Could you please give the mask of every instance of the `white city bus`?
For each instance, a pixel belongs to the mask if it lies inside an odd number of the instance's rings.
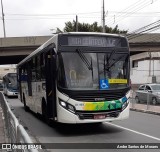
[[[21,101],[24,103],[24,109],[27,110],[29,109],[44,116],[47,122],[51,120],[63,123],[93,123],[126,119],[129,117],[129,104],[130,82],[129,84],[130,76],[130,70],[129,59],[130,55],[128,41],[124,36],[114,34],[90,33],[70,32],[72,33],[62,33],[54,36],[23,60],[17,65],[20,94]]]
[[[14,96],[18,97],[18,91],[17,78],[17,74],[15,73],[7,73],[3,78],[3,91],[5,95],[9,97],[10,96]]]

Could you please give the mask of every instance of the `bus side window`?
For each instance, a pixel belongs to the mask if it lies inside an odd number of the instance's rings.
[[[41,68],[40,55],[38,55],[36,59],[37,59],[36,72],[36,80],[40,81],[41,79]]]
[[[41,53],[40,56],[40,63],[41,67],[40,65],[41,71],[41,80],[45,80],[45,58],[44,53]]]
[[[27,77],[28,89],[28,95],[31,96],[32,96],[32,87],[31,83],[32,79],[32,68],[31,70],[32,64],[32,60],[28,62],[27,67],[27,75],[28,79]]]
[[[35,80],[36,82],[36,58],[35,57],[30,61],[32,61],[31,64],[32,78],[33,83]]]

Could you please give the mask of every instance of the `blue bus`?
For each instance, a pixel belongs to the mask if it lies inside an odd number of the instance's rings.
[[[15,73],[7,73],[3,78],[3,87],[4,85],[3,91],[6,96],[14,96],[18,97],[18,91],[17,78],[17,74]]]

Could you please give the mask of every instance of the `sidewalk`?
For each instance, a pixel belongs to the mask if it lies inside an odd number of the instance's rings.
[[[160,115],[160,105],[155,105],[157,106],[152,105],[140,104],[135,103],[131,103],[130,106],[130,110],[142,112],[147,113],[158,115]]]
[[[1,106],[1,103],[0,106],[0,143],[6,143],[6,139],[5,130],[4,120],[3,113]],[[0,102],[1,102],[1,101],[0,100]]]
[[[4,118],[3,111],[1,104],[2,103],[4,99],[3,100],[2,96],[0,96],[0,144],[3,143],[8,143],[8,140],[6,132],[5,122]]]

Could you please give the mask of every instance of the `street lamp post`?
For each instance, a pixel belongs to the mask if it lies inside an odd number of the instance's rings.
[[[1,4],[2,14],[3,25],[4,37],[6,37],[5,24],[4,17],[3,4],[2,0],[1,0]]]

